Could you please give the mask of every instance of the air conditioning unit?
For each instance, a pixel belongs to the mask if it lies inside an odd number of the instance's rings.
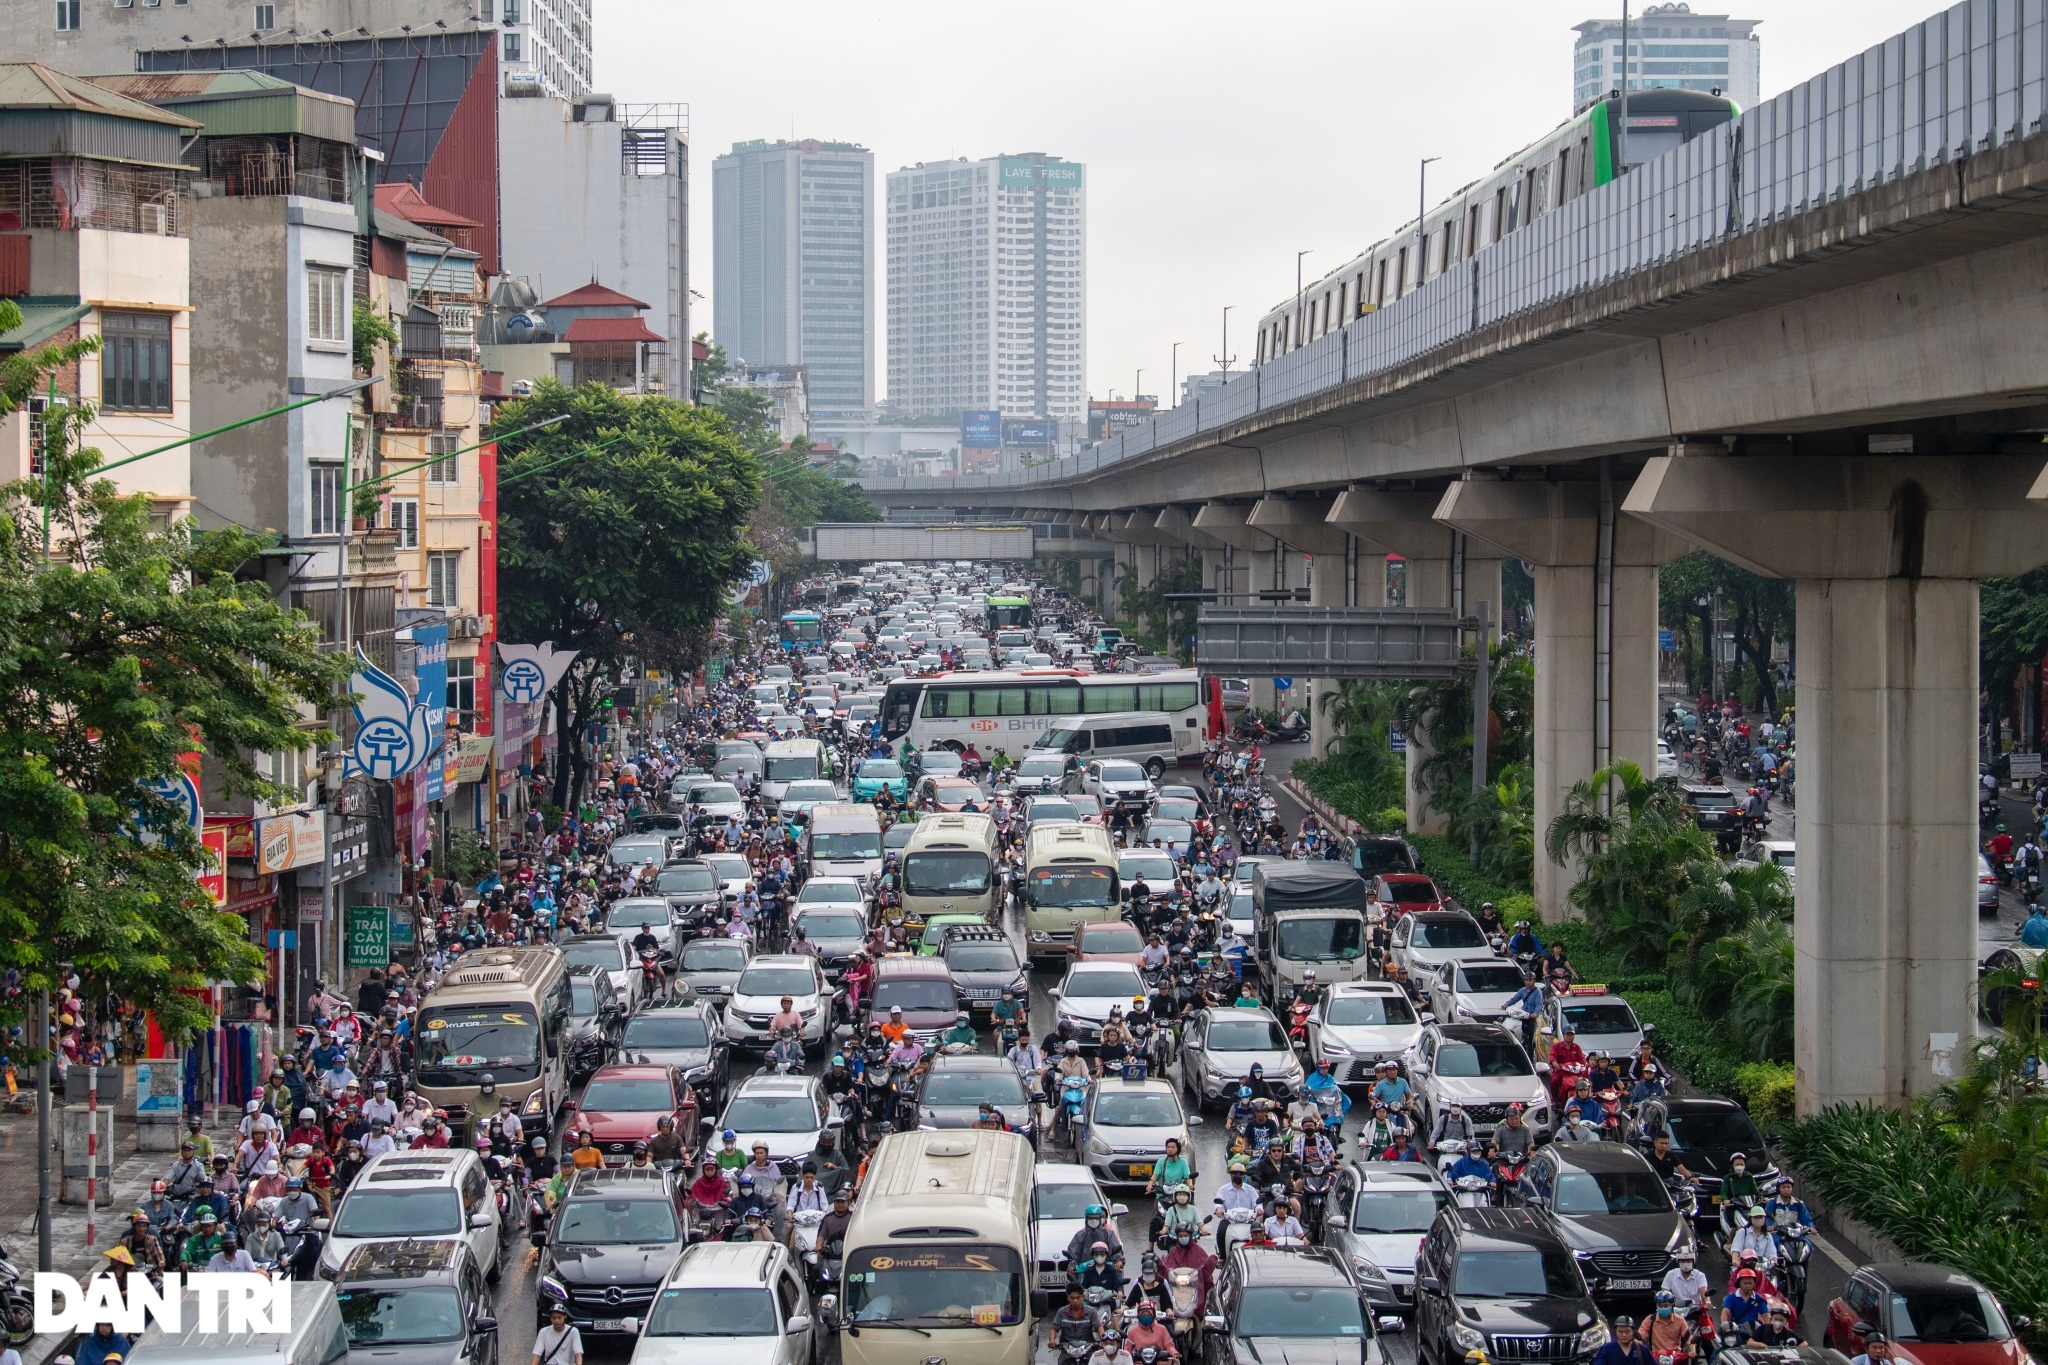
[[[450,637],[464,639],[482,638],[486,632],[483,618],[475,615],[462,615],[451,618],[448,622]]]
[[[139,229],[145,234],[162,235],[170,235],[168,206],[160,203],[147,203],[138,206]]]

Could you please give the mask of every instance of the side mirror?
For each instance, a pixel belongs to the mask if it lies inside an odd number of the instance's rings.
[[[577,1102],[572,1099],[565,1099],[562,1103],[562,1108],[566,1111],[574,1111],[577,1107]]]
[[[786,1335],[796,1335],[807,1332],[812,1328],[812,1320],[809,1315],[797,1314],[791,1317],[786,1325]]]
[[[1535,1072],[1540,1076],[1548,1076],[1551,1071],[1551,1065],[1546,1061],[1539,1061],[1534,1064]]]
[[[1436,1023],[1437,1019],[1433,1011],[1425,1010],[1418,1012],[1418,1021],[1423,1024],[1427,1025]]]
[[[324,1233],[331,1230],[331,1219],[324,1217],[317,1217],[309,1223],[312,1230]]]
[[[494,1216],[490,1213],[477,1213],[470,1216],[468,1224],[471,1229],[478,1230],[488,1229],[492,1224]]]
[[[1224,1316],[1217,1314],[1211,1314],[1204,1317],[1204,1326],[1206,1330],[1216,1332],[1228,1332],[1228,1322]]]
[[[490,1316],[483,1316],[476,1319],[472,1325],[473,1330],[480,1333],[497,1331],[499,1326],[497,1318]]]
[[[1111,1217],[1120,1217],[1125,1216],[1128,1212],[1127,1206],[1120,1203],[1109,1205],[1109,1213]]]
[[[1189,1128],[1203,1125],[1204,1121],[1204,1117],[1199,1114],[1191,1114],[1186,1116],[1185,1122]]]
[[[1429,1274],[1418,1272],[1416,1278],[1416,1286],[1418,1293],[1438,1294],[1442,1292],[1442,1282],[1434,1276]]]

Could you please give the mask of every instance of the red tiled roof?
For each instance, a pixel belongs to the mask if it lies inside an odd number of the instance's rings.
[[[461,228],[481,229],[483,225],[476,220],[432,204],[409,182],[375,186],[376,207],[426,227],[448,226]]]
[[[568,293],[543,302],[537,306],[544,309],[558,306],[570,307],[624,306],[645,310],[649,305],[593,281]]]
[[[570,344],[582,342],[647,342],[662,343],[667,339],[651,330],[640,318],[582,318],[572,321],[563,339]]]

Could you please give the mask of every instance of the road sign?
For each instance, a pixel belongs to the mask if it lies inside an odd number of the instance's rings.
[[[1675,633],[1672,629],[1659,629],[1658,633],[1659,649],[1663,652],[1676,652]]]
[[[1407,747],[1407,737],[1403,728],[1398,725],[1390,725],[1389,732],[1391,753],[1400,754],[1405,754]]]
[[[2036,778],[2042,773],[2042,756],[2037,753],[2024,753],[2016,751],[2009,755],[2011,779],[2016,781]]]
[[[346,960],[349,967],[381,967],[389,963],[389,925],[390,913],[388,907],[355,905],[347,907],[346,930]]]
[[[1274,677],[1274,687],[1278,691],[1288,691],[1292,689],[1294,680],[1290,677]]]
[[[269,929],[267,933],[267,947],[271,949],[297,949],[299,933],[295,930]]]
[[[708,684],[715,686],[721,684],[724,674],[725,665],[722,657],[714,657],[705,664],[705,676]]]

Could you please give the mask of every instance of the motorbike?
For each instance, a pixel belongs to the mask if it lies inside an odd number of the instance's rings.
[[[311,1220],[294,1218],[285,1220],[277,1226],[283,1243],[278,1260],[283,1276],[302,1281],[315,1281],[317,1265],[325,1237],[315,1229]]]
[[[1457,1205],[1461,1208],[1485,1208],[1491,1203],[1490,1193],[1491,1187],[1487,1180],[1476,1175],[1459,1176],[1452,1184]]]
[[[526,1203],[529,1238],[534,1247],[544,1246],[551,1217],[551,1213],[546,1196],[546,1182],[535,1180],[529,1184]]]
[[[1322,1239],[1329,1198],[1334,1182],[1334,1177],[1326,1163],[1319,1159],[1308,1163],[1300,1192],[1301,1205],[1301,1222],[1310,1242],[1319,1243]]]
[[[1290,1007],[1288,1021],[1288,1035],[1290,1043],[1297,1049],[1305,1049],[1307,1044],[1305,1027],[1313,1008],[1306,1002],[1298,1001]]]
[[[805,1267],[804,1273],[814,1295],[826,1292],[827,1281],[823,1275],[819,1242],[819,1229],[826,1215],[822,1210],[806,1209],[790,1215],[794,1248]]]
[[[1611,1087],[1597,1092],[1596,1096],[1603,1108],[1603,1114],[1599,1126],[1602,1140],[1617,1142],[1624,1140],[1624,1127],[1622,1115],[1622,1098],[1619,1091]]]
[[[1200,1297],[1199,1273],[1193,1266],[1178,1266],[1167,1271],[1165,1277],[1167,1304],[1170,1311],[1169,1330],[1183,1361],[1201,1360],[1199,1335],[1202,1321],[1196,1310]]]
[[[27,1341],[33,1334],[34,1308],[32,1296],[20,1270],[14,1265],[5,1247],[0,1245],[0,1323],[10,1344],[17,1345]]]
[[[644,999],[659,1002],[665,994],[663,974],[657,950],[643,949],[639,956],[639,962],[643,977]]]
[[[1058,1119],[1065,1131],[1068,1141],[1078,1150],[1081,1137],[1078,1123],[1086,1105],[1088,1085],[1085,1078],[1078,1076],[1066,1076],[1061,1082],[1059,1096]]]
[[[1781,1215],[1775,1231],[1780,1253],[1776,1274],[1779,1286],[1796,1312],[1803,1311],[1809,1279],[1808,1264],[1812,1254],[1812,1243],[1807,1228],[1795,1218],[1788,1219]]]
[[[1234,1246],[1249,1239],[1256,1212],[1249,1208],[1235,1208],[1224,1212],[1222,1233],[1223,1259],[1227,1260],[1231,1250]]]

